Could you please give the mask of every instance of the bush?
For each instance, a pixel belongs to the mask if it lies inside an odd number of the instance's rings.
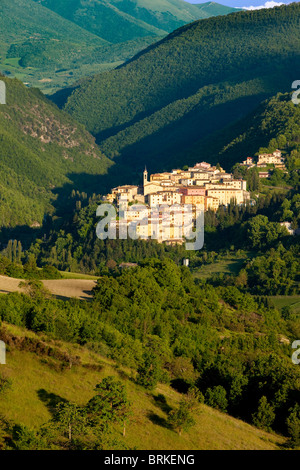
[[[0,375],[0,394],[3,393],[4,393],[11,388],[12,384],[12,383],[11,379],[4,377]]]
[[[226,396],[226,391],[223,386],[218,385],[220,386],[215,386],[206,390],[205,397],[205,402],[207,405],[217,409],[221,411],[226,412],[227,411],[228,403]]]

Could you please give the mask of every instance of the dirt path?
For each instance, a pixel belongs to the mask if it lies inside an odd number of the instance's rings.
[[[69,298],[73,297],[81,299],[92,299],[92,289],[96,286],[97,281],[93,280],[69,279],[62,279],[60,280],[48,280],[42,281],[45,287],[50,290],[52,294],[58,297],[65,298]],[[19,287],[19,283],[23,280],[8,277],[4,276],[0,276],[0,293],[21,292],[24,290]]]

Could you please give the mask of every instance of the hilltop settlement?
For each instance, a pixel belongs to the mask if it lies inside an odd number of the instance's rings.
[[[155,238],[160,242],[164,241],[169,244],[183,243],[183,237],[176,222],[176,214],[182,216],[184,207],[188,205],[192,208],[193,219],[196,220],[196,210],[200,208],[203,212],[210,210],[216,212],[220,206],[226,206],[233,204],[241,206],[252,202],[250,198],[250,193],[247,189],[247,181],[242,178],[235,178],[233,173],[228,173],[218,164],[214,166],[206,162],[197,163],[192,167],[185,167],[181,169],[174,169],[170,172],[154,173],[149,176],[146,167],[143,173],[143,182],[142,186],[132,185],[124,185],[113,188],[110,193],[104,196],[104,201],[117,205],[122,208],[125,220],[128,227],[135,225],[138,238]],[[285,161],[280,150],[276,149],[272,154],[259,154],[256,162],[250,156],[239,165],[249,168],[257,167],[261,178],[268,178],[270,171],[270,167],[285,170]],[[168,209],[172,206],[172,212]]]
[[[163,208],[172,206],[173,211],[182,213],[184,206],[191,205],[196,218],[196,208],[201,208],[204,212],[209,210],[216,211],[222,205],[226,206],[231,203],[242,205],[250,201],[250,194],[247,190],[247,182],[242,179],[235,179],[232,173],[226,173],[220,165],[214,166],[205,162],[201,162],[192,167],[181,169],[175,169],[170,172],[156,173],[149,176],[146,167],[143,176],[143,182],[142,186],[129,185],[119,186],[115,188],[103,198],[106,202],[121,205],[125,213],[125,217],[127,225],[137,224],[137,234],[142,238],[154,237],[160,242],[164,241],[171,244],[183,242],[183,238],[176,228],[175,217],[168,210],[168,221],[164,215]],[[153,208],[161,208],[154,216]]]

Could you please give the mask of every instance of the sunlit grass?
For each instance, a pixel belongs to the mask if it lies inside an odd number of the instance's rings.
[[[149,392],[134,383],[131,377],[135,373],[125,368],[118,368],[114,362],[94,353],[83,347],[57,341],[51,341],[51,345],[73,354],[81,357],[81,365],[60,371],[53,368],[60,363],[52,359],[47,363],[43,357],[39,357],[34,353],[15,350],[7,352],[7,365],[1,367],[1,372],[12,379],[12,388],[1,397],[0,406],[0,414],[12,422],[21,423],[36,429],[51,418],[51,413],[42,397],[52,393],[60,397],[83,405],[93,396],[95,385],[108,375],[116,376],[124,381],[132,408],[133,414],[127,426],[125,441],[130,448],[153,450],[216,449],[275,449],[285,440],[279,436],[261,431],[245,423],[204,405],[200,406],[199,413],[196,417],[196,425],[181,436],[165,426],[167,415],[154,398],[159,394],[163,395],[167,404],[170,408],[176,407],[180,399],[180,394],[168,386],[159,384],[154,392]],[[45,340],[45,335],[39,336],[14,326],[6,325],[11,333],[15,335],[28,335]],[[91,364],[100,366],[100,370],[91,370],[82,364]],[[123,439],[120,429],[117,438]]]

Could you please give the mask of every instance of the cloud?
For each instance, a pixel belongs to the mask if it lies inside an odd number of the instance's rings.
[[[278,6],[284,5],[285,3],[273,1],[266,1],[265,4],[258,6],[241,7],[243,8],[241,9],[248,10],[257,10],[265,8],[272,8]]]

